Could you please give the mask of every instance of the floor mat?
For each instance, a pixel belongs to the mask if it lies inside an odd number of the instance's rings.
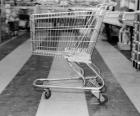
[[[3,116],[35,116],[41,96],[42,93],[34,90],[33,86],[32,85],[33,81],[38,78],[47,78],[52,62],[52,57],[34,56],[33,55],[23,67],[21,70],[5,89],[0,96],[0,115]]]
[[[95,97],[91,96],[90,94],[86,94],[86,96],[88,107],[89,112],[90,116],[140,116],[140,115],[123,90],[120,85],[115,78],[111,72],[108,68],[107,66],[97,51],[95,50],[94,54],[93,52],[92,60],[100,69],[104,77],[105,85],[107,86],[107,90],[106,95],[108,96],[109,100],[105,105],[95,105],[93,102]]]

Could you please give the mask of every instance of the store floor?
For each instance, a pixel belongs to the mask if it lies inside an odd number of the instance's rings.
[[[140,102],[139,97],[140,99],[140,93],[138,92],[140,88],[140,77],[139,79],[140,72],[133,68],[132,66],[132,62],[129,61],[131,60],[126,59],[126,57],[108,43],[107,42],[99,41],[97,45],[97,49],[103,58],[108,67],[111,71],[115,78],[121,86],[128,97],[134,105],[139,112],[140,112]]]
[[[1,60],[7,55],[19,46],[28,39],[29,39],[30,35],[29,33],[25,32],[19,32],[19,36],[12,38],[9,40],[7,40],[7,41],[0,44],[0,60]]]
[[[41,111],[43,115],[40,116],[54,116],[53,113],[58,116],[60,115],[60,110],[56,109],[52,111],[51,115],[47,114],[43,114],[43,110],[45,111],[48,108],[50,108],[50,105],[42,107],[43,109],[39,109],[40,103],[40,99],[44,99],[42,100],[46,102],[51,102],[52,107],[53,109],[53,105],[57,105],[55,101],[50,101],[43,98],[41,98],[42,93],[34,90],[33,86],[32,88],[32,83],[35,79],[40,78],[47,78],[49,75],[50,70],[54,60],[52,57],[36,56],[31,56],[30,57],[31,53],[29,53],[27,58],[24,57],[19,59],[16,59],[19,63],[25,59],[25,62],[22,67],[20,66],[18,71],[12,79],[7,82],[7,86],[3,89],[0,95],[0,116],[39,116],[39,112],[38,114],[36,113]],[[103,53],[102,46],[104,49],[108,46],[103,46],[106,44],[99,43],[99,44],[92,57],[92,60],[96,63],[94,64],[98,65],[102,72],[104,77],[105,83],[107,87],[107,93],[106,93],[109,99],[108,103],[104,105],[99,105],[95,104],[95,97],[90,95],[89,93],[83,93],[82,96],[83,97],[85,96],[86,99],[84,99],[86,104],[82,104],[83,102],[82,100],[81,103],[76,106],[73,105],[73,107],[78,107],[83,105],[83,108],[88,108],[83,111],[88,111],[86,115],[93,116],[138,116],[140,115],[137,109],[133,103],[135,101],[132,101],[128,95],[129,95],[123,87],[119,80],[117,79],[116,78],[116,73],[110,68],[110,64],[112,64],[112,68],[114,63],[110,60],[109,67],[108,69],[108,60],[106,60],[104,56],[110,56],[106,53],[102,54]],[[20,48],[19,47],[15,49],[20,53],[25,54],[26,50],[29,52],[28,50],[30,47],[29,41],[22,43],[22,49],[18,50]],[[72,113],[74,112],[68,112],[73,110],[65,109],[65,107],[62,109],[64,110],[68,113],[66,114],[61,115],[69,116],[69,115],[73,116],[77,116],[77,114]],[[10,54],[2,58],[1,62],[8,57],[9,57]],[[67,104],[72,102],[70,101],[62,101],[62,102]],[[74,98],[75,102],[76,101],[82,98]],[[4,80],[5,78],[0,77],[1,80]],[[4,71],[6,72],[8,76],[9,71]],[[15,62],[13,62],[13,68],[15,68],[14,66]],[[6,70],[6,64],[3,64],[5,68]],[[80,116],[80,110],[79,113],[77,108],[77,110],[77,111]],[[7,67],[9,67],[8,64],[7,62]],[[58,100],[59,96],[57,96]],[[61,100],[59,103],[61,104]],[[111,54],[111,51],[107,51],[110,52]],[[11,54],[13,53],[12,51]],[[1,67],[0,70],[2,69]],[[132,88],[127,88],[130,89]]]

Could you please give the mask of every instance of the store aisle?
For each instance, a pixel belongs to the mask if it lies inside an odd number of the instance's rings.
[[[45,115],[54,116],[89,116],[88,111],[87,105],[85,97],[84,91],[71,90],[63,89],[52,89],[52,94],[50,98],[48,100],[44,98],[44,93],[42,96],[38,110],[36,116],[47,116]],[[52,79],[54,78],[58,79],[67,78],[71,78],[74,76],[76,76],[74,71],[73,73],[72,69],[68,66],[68,65],[63,57],[56,57],[53,62],[48,78]],[[81,86],[82,82],[78,80],[79,81],[74,81],[69,83],[63,84],[65,83],[62,83],[58,86],[66,86],[64,87],[71,86]]]
[[[6,41],[6,42],[0,44],[0,61],[6,56],[14,50],[28,39],[30,38],[30,33],[28,32],[19,32],[19,36],[16,37]]]
[[[0,92],[1,94],[4,89],[15,76],[19,71],[25,63],[29,58],[31,56],[31,52],[30,43],[28,39],[27,41],[23,43],[23,44],[13,51],[3,59],[0,62]]]
[[[45,115],[53,116],[83,116],[115,116],[140,116],[136,109],[132,103],[135,100],[139,99],[138,94],[137,97],[138,98],[130,101],[131,96],[127,93],[136,91],[130,91],[136,88],[137,83],[139,83],[139,77],[133,77],[131,72],[127,74],[131,73],[131,78],[130,76],[124,77],[127,75],[126,71],[121,77],[126,83],[123,82],[124,85],[122,87],[122,82],[119,81],[119,78],[116,78],[116,75],[122,73],[111,71],[116,67],[120,65],[118,63],[113,65],[113,61],[116,57],[111,58],[110,63],[106,62],[109,61],[105,58],[109,56],[110,53],[114,54],[118,54],[118,51],[115,50],[111,52],[109,44],[101,44],[100,41],[97,45],[98,51],[95,50],[93,54],[92,60],[99,66],[104,76],[105,83],[107,87],[107,94],[109,101],[104,105],[98,105],[95,97],[90,94],[91,93],[84,92],[60,90],[52,90],[52,95],[50,99],[45,99],[41,92],[37,91],[33,88],[32,84],[35,79],[42,78],[61,78],[74,76],[75,74],[68,66],[64,59],[60,58],[55,58],[53,61],[53,58],[49,56],[48,57],[44,56],[31,56],[30,45],[30,41],[28,40],[4,58],[0,63],[0,68],[1,72],[0,79],[1,79],[0,83],[1,89],[0,87],[1,92],[0,97],[0,115],[5,116],[47,116]],[[109,49],[107,53],[101,53],[103,50],[100,48]],[[73,85],[80,86],[80,81],[71,84]],[[130,65],[123,71],[130,70]],[[91,73],[87,70],[85,74]],[[126,78],[131,79],[125,81]],[[133,97],[137,94],[139,93],[135,93]],[[106,64],[102,61],[105,60]],[[97,54],[99,50],[100,54]],[[129,88],[123,88],[127,86]],[[113,68],[111,69],[109,65]],[[127,84],[132,84],[128,86]],[[123,89],[126,91],[124,93]],[[122,64],[124,63],[120,61]],[[108,65],[110,69],[108,69]],[[125,62],[126,64],[127,60]]]
[[[140,91],[139,93],[140,87],[140,72],[137,72],[132,66],[131,62],[116,49],[107,42],[103,41],[99,41],[97,45],[97,49],[107,65],[110,70],[113,74],[116,79],[121,86],[125,92],[126,94],[134,105],[139,112],[140,114]]]

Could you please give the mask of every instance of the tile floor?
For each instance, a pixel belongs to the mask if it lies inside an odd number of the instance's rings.
[[[139,107],[140,109],[139,102],[139,93],[135,91],[140,89],[139,84],[139,73],[131,68],[131,63],[119,53],[109,45],[106,43],[99,42],[97,45],[97,51],[94,52],[92,59],[95,63],[101,70],[103,74],[105,82],[107,86],[107,93],[109,100],[107,104],[102,106],[95,104],[95,97],[90,95],[89,93],[82,93],[81,95],[73,94],[69,94],[66,98],[62,99],[61,96],[66,95],[66,93],[61,94],[54,91],[52,99],[48,100],[41,98],[42,93],[35,90],[32,86],[32,82],[37,78],[50,78],[57,68],[54,66],[59,66],[61,62],[55,63],[55,59],[54,61],[51,57],[35,56],[31,56],[30,47],[29,41],[22,43],[22,45],[13,50],[17,51],[19,56],[15,58],[14,52],[12,52],[4,57],[0,62],[2,62],[10,56],[11,61],[9,61],[0,66],[3,67],[0,70],[5,73],[6,72],[9,78],[1,78],[1,82],[5,82],[4,86],[1,88],[0,101],[0,114],[3,116],[43,116],[40,114],[49,115],[42,112],[47,112],[46,109],[52,109],[49,111],[52,111],[50,116],[61,115],[70,116],[68,115],[75,116],[79,115],[90,116],[139,116]],[[6,65],[8,68],[10,64],[15,70],[15,62],[19,63],[15,72],[12,77],[10,71],[6,71]],[[62,74],[65,71],[65,70],[62,70]],[[65,68],[64,65],[63,63],[62,67]],[[55,107],[59,108],[54,110]],[[75,104],[74,101],[78,101]],[[50,105],[44,105],[48,103]],[[59,107],[60,104],[63,107]],[[117,60],[116,58],[115,54],[117,56]],[[122,70],[125,68],[127,70]],[[56,103],[55,100],[58,100]],[[54,67],[52,70],[52,66]],[[68,97],[69,99],[65,99]],[[61,100],[59,101],[59,97]],[[14,62],[13,60],[14,57]]]

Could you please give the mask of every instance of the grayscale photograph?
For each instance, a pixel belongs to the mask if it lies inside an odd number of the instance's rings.
[[[0,0],[0,116],[140,116],[140,35],[140,0]]]

